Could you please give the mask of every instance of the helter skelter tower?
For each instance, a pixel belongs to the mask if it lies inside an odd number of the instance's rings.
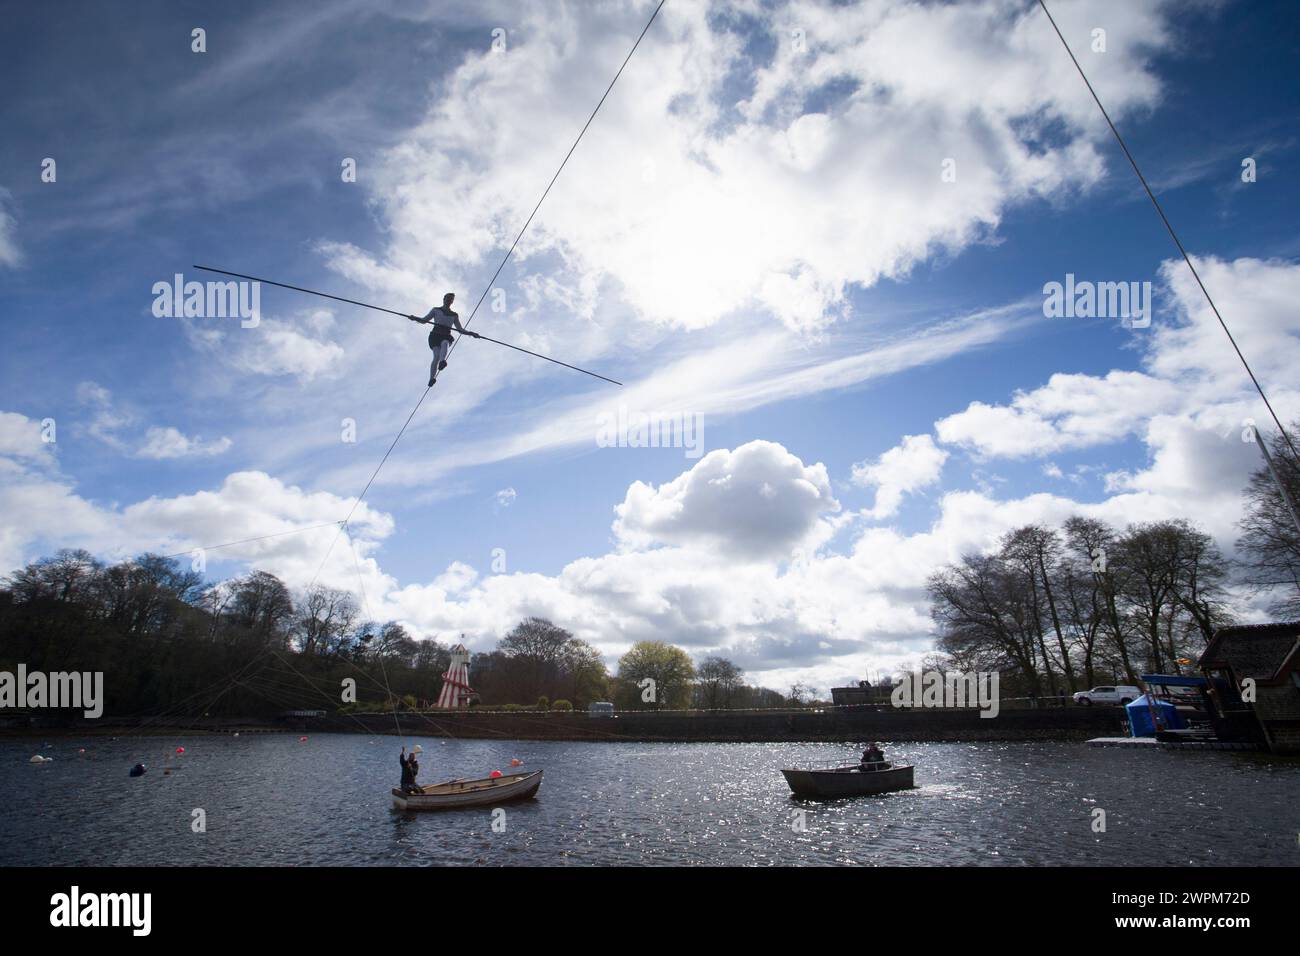
[[[444,682],[436,706],[442,709],[460,709],[467,708],[473,693],[468,683],[467,667],[470,655],[463,644],[457,644],[450,651],[451,661],[448,671],[442,675]]]

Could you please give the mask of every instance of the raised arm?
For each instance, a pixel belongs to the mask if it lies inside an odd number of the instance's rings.
[[[458,313],[452,312],[453,324],[454,329],[459,332],[470,337],[479,338],[478,334],[467,329],[461,324]]]

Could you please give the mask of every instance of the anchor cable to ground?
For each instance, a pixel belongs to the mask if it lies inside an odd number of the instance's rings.
[[[1043,0],[1038,0],[1039,4],[1061,42],[1137,177],[1186,264],[1280,432],[1296,460],[1300,462],[1300,455],[1264,391],[1262,386],[1238,345],[1177,234],[1120,133],[1105,108],[1075,55]]]
[[[467,329],[549,193],[667,0],[660,0],[620,66],[485,287],[463,327]],[[341,534],[347,531],[350,521],[431,389],[427,386],[343,520],[211,546],[210,550],[336,525],[337,529],[321,563],[308,586],[309,591],[320,575]],[[256,678],[256,674],[241,680],[255,664],[268,655],[275,657],[317,693],[329,697],[272,647],[268,647],[241,666],[234,675],[216,683],[220,685],[215,701],[236,686],[251,691],[248,681]],[[195,264],[196,269],[276,286],[406,318],[410,317],[407,313],[303,287]],[[519,351],[617,385],[624,384],[613,379],[525,348],[474,332],[473,337]],[[381,652],[380,657],[383,686],[388,696],[399,737],[402,732],[395,699],[387,675]],[[363,603],[371,617],[357,553],[349,532],[349,544],[352,551]],[[448,736],[445,728],[424,714],[416,714]],[[375,684],[374,678],[352,661],[346,661]],[[369,733],[369,728],[354,714],[345,713]],[[213,689],[209,686],[189,697],[187,701]],[[455,349],[458,339],[452,343],[451,351]],[[181,551],[172,557],[190,553]]]

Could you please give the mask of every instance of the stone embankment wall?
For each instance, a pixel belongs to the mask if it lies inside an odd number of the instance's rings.
[[[838,708],[815,711],[688,712],[623,712],[615,716],[591,717],[585,714],[473,712],[454,714],[441,711],[399,714],[405,733],[458,738],[593,741],[727,741],[732,742],[807,741],[857,742],[874,738],[889,741],[951,741],[1070,740],[1125,733],[1121,707],[1076,707],[1014,710],[1004,710],[995,718],[981,718],[978,710],[913,710]],[[395,733],[392,714],[362,714],[332,717],[310,723],[321,729],[358,732],[364,728],[375,734]]]

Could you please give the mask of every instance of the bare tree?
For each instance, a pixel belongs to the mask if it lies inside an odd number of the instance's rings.
[[[796,681],[791,686],[786,695],[787,701],[791,704],[797,706],[802,706],[813,697],[813,689],[802,681]]]
[[[223,624],[252,634],[262,642],[270,641],[273,636],[281,639],[294,618],[294,604],[289,590],[278,577],[263,571],[256,571],[244,576],[232,579],[208,591],[213,603],[212,607],[221,615]]]
[[[602,698],[607,695],[608,674],[603,655],[587,642],[573,637],[565,647],[561,656],[561,662],[565,688],[570,702],[576,706],[584,706],[594,700]]]
[[[1213,636],[1216,629],[1231,622],[1232,618],[1227,606],[1224,584],[1227,577],[1227,562],[1210,536],[1184,521],[1171,522],[1175,529],[1178,542],[1176,597],[1179,605],[1188,615],[1197,632],[1195,643],[1197,647],[1204,647]],[[1175,649],[1171,641],[1171,653]]]
[[[499,651],[514,664],[513,670],[521,685],[514,690],[521,700],[532,701],[544,694],[557,679],[568,648],[574,638],[571,633],[547,620],[536,617],[529,617],[520,622],[499,644]]]
[[[1045,599],[1047,617],[1051,624],[1059,657],[1057,661],[1064,674],[1067,687],[1074,687],[1073,668],[1062,625],[1053,584],[1061,562],[1062,542],[1057,531],[1038,525],[1030,525],[1014,530],[1004,537],[1001,548],[1003,557],[1019,569],[1028,586],[1030,603],[1037,618],[1042,619],[1043,607],[1039,599]],[[1052,657],[1044,640],[1043,630],[1040,626],[1038,644],[1050,690],[1057,690],[1052,668]]]
[[[52,557],[40,559],[13,573],[4,583],[19,602],[26,603],[42,597],[64,602],[78,601],[85,596],[104,566],[84,549],[62,549]]]
[[[316,584],[305,596],[297,610],[297,619],[293,628],[302,653],[328,656],[338,652],[356,624],[359,614],[355,601],[350,593]]]
[[[1022,579],[998,555],[971,555],[931,575],[928,585],[932,603],[931,613],[939,629],[939,642],[942,649],[960,661],[964,670],[1001,670],[1012,668],[1021,674],[1034,692],[1041,692],[1037,648],[1041,633],[1038,617],[1019,585]]]
[[[1126,573],[1123,593],[1128,615],[1145,642],[1146,664],[1156,672],[1179,667],[1179,660],[1194,647],[1203,647],[1216,628],[1228,620],[1223,603],[1222,582],[1226,576],[1225,561],[1210,537],[1183,519],[1131,525],[1116,542],[1117,558]]]
[[[1294,619],[1300,616],[1300,531],[1296,527],[1287,502],[1267,466],[1263,464],[1251,475],[1245,492],[1246,513],[1238,524],[1243,533],[1236,544],[1245,561],[1249,580],[1261,590],[1271,590],[1280,586],[1280,596],[1269,609],[1281,618]],[[1280,433],[1270,441],[1272,463],[1284,488],[1289,492],[1292,501],[1300,505],[1300,465]],[[1300,420],[1291,424],[1292,432],[1300,431]],[[1261,434],[1257,440],[1265,440]]]
[[[1092,598],[1099,604],[1100,620],[1097,633],[1102,639],[1099,646],[1100,653],[1093,656],[1094,665],[1100,655],[1111,671],[1122,671],[1127,681],[1136,682],[1139,673],[1133,661],[1130,646],[1132,623],[1125,611],[1124,597],[1129,571],[1128,567],[1121,561],[1115,531],[1103,522],[1075,516],[1066,522],[1065,530],[1072,549],[1080,559],[1088,562],[1096,591]],[[1095,681],[1095,677],[1089,680],[1090,685]]]
[[[737,688],[743,685],[743,670],[731,661],[723,657],[714,655],[706,658],[697,668],[697,686],[699,690],[700,704],[707,709],[717,709],[730,706]]]
[[[366,642],[366,652],[369,657],[402,663],[410,666],[414,666],[420,645],[400,623],[389,621],[379,628],[377,635]]]

